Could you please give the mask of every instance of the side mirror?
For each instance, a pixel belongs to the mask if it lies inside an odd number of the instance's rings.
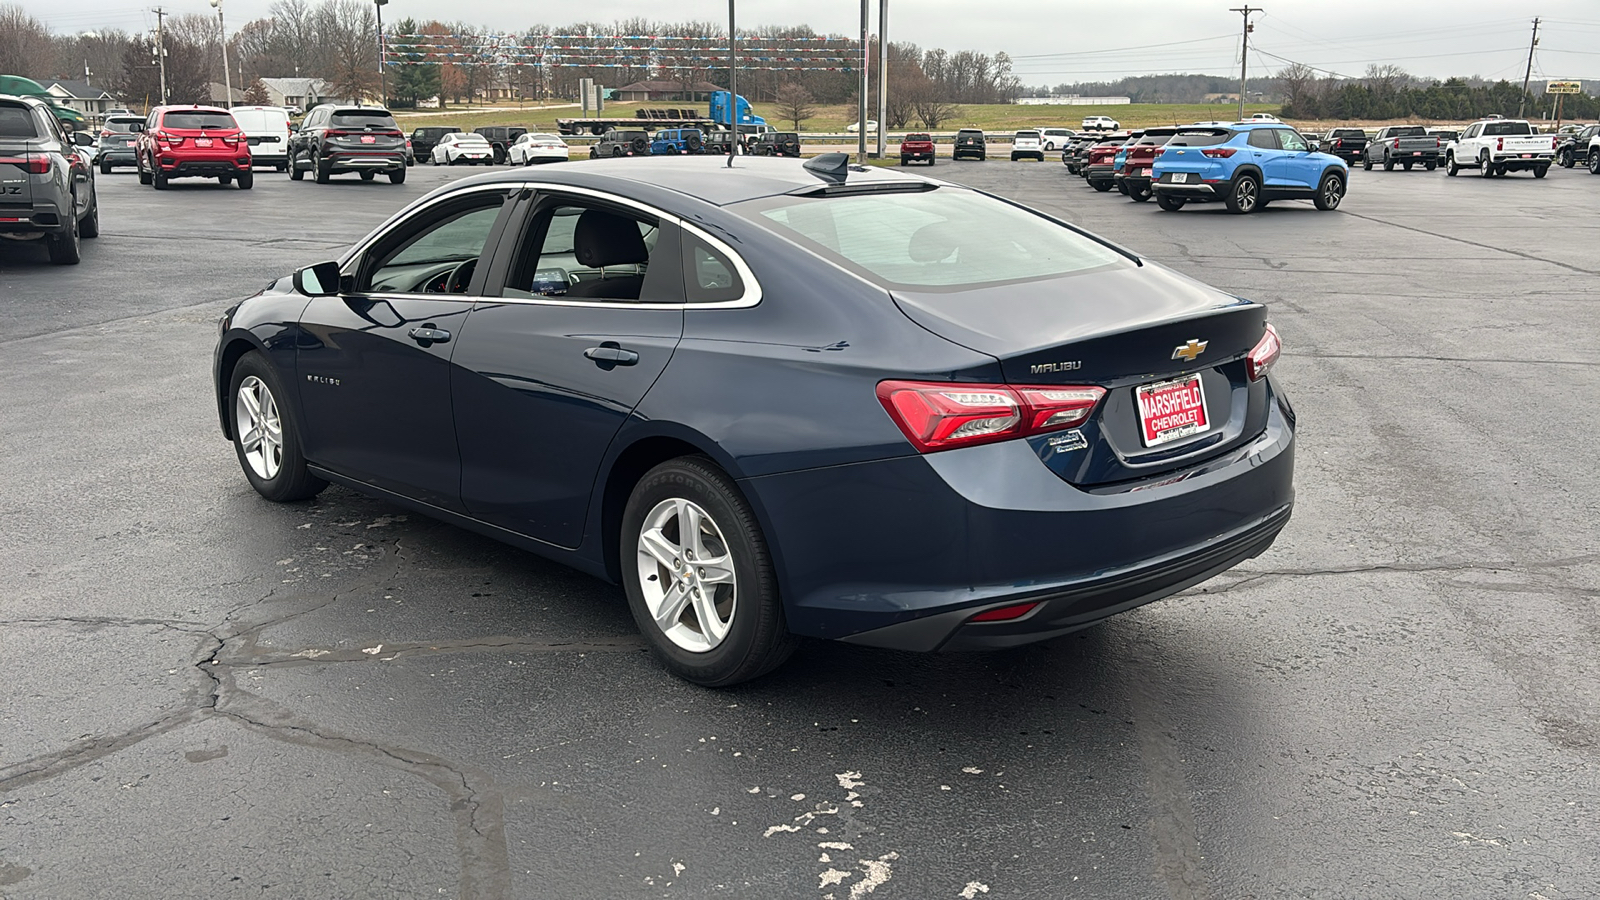
[[[295,270],[293,277],[293,285],[296,291],[309,297],[333,296],[339,293],[340,277],[339,263],[329,261]]]
[[[94,144],[94,139],[91,134],[84,132],[75,132],[73,135],[73,142],[76,146],[85,147],[92,147]]]

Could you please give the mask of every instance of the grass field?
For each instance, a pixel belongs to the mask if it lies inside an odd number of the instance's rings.
[[[1019,128],[1056,126],[1076,129],[1086,116],[1109,115],[1126,128],[1163,124],[1181,124],[1212,119],[1229,120],[1237,113],[1237,104],[1136,104],[1101,106],[987,104],[960,106],[957,116],[939,127],[943,132],[965,127],[975,127],[994,132],[1012,131]],[[420,126],[453,125],[467,131],[486,125],[519,125],[542,131],[555,131],[555,119],[583,117],[577,107],[509,109],[500,111],[420,111],[414,115],[401,110],[396,118],[407,133]],[[811,132],[841,133],[856,117],[855,106],[818,106],[815,115],[802,123],[801,130]],[[632,118],[639,108],[680,108],[705,105],[678,102],[622,103],[612,102],[600,116],[606,118]],[[754,112],[776,127],[787,128],[793,124],[779,119],[775,104],[753,104]],[[1276,104],[1248,104],[1245,112],[1277,112]]]

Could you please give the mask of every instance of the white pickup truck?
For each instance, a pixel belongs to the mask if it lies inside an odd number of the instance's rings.
[[[1543,178],[1555,159],[1557,136],[1535,134],[1528,121],[1496,118],[1475,122],[1462,131],[1459,137],[1448,145],[1446,152],[1446,173],[1453,177],[1462,168],[1478,168],[1484,177],[1502,176],[1511,171],[1531,170],[1536,178]]]

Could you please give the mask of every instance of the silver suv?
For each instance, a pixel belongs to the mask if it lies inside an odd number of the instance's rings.
[[[99,222],[94,174],[89,158],[77,148],[93,146],[93,135],[77,132],[70,141],[62,131],[50,106],[34,98],[0,95],[0,235],[10,238],[43,238],[52,263],[72,266],[80,261],[80,238],[98,237]]]

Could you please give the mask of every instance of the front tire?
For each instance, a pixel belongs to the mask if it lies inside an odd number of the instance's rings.
[[[1370,156],[1363,155],[1363,169],[1367,171],[1372,170],[1373,166]]]
[[[1255,210],[1260,200],[1260,183],[1254,175],[1247,173],[1237,177],[1226,197],[1225,202],[1228,211],[1237,214],[1247,214]]]
[[[1314,200],[1316,208],[1323,211],[1331,211],[1337,209],[1345,193],[1345,185],[1343,177],[1336,173],[1330,172],[1325,175],[1319,185]]]
[[[670,671],[689,682],[709,687],[731,686],[757,677],[785,662],[799,642],[788,632],[771,557],[753,511],[728,476],[703,456],[673,459],[652,469],[636,485],[624,509],[621,528],[621,576],[631,612],[657,658]]]
[[[1565,149],[1560,153],[1559,163],[1561,167],[1569,169],[1575,167],[1575,159],[1571,149]]]
[[[1592,149],[1589,153],[1587,161],[1587,166],[1588,170],[1591,175],[1600,175],[1600,151]]]
[[[231,376],[228,396],[234,446],[242,469],[253,488],[267,500],[285,502],[312,498],[327,486],[326,482],[310,473],[300,448],[299,424],[282,401],[286,394],[276,371],[258,351],[252,351],[240,359]]]
[[[153,182],[152,174],[145,169],[142,163],[142,159],[136,158],[136,168],[140,185],[151,185]]]
[[[299,181],[303,180],[305,172],[297,165],[298,157],[291,157],[288,164],[289,168],[289,178],[294,181]]]

